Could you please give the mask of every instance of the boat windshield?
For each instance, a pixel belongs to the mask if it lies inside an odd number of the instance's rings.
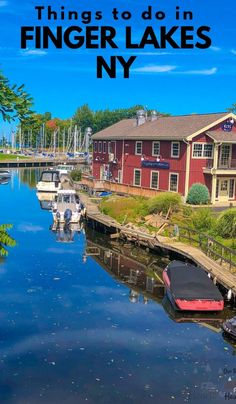
[[[64,170],[71,171],[73,168],[73,166],[67,165],[59,165],[58,168],[58,170]]]
[[[41,177],[41,181],[46,182],[52,182],[52,181],[54,182],[59,181],[58,173],[54,172],[43,172]]]
[[[73,194],[59,194],[57,200],[58,203],[76,203],[75,195]]]

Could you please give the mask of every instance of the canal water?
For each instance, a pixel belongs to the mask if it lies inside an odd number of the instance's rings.
[[[12,223],[14,227],[10,232],[17,242],[17,246],[9,250],[9,256],[0,263],[0,403],[24,404],[53,403],[59,404],[96,403],[114,404],[119,403],[177,403],[190,402],[194,403],[236,401],[236,345],[222,336],[220,325],[224,318],[236,315],[234,310],[227,307],[222,315],[203,318],[176,316],[164,296],[159,277],[168,259],[148,254],[128,245],[120,245],[88,230],[86,235],[84,231],[58,234],[52,231],[52,214],[47,208],[50,202],[38,201],[35,186],[38,176],[38,170],[13,172],[10,182],[0,186],[0,201],[1,223]]]

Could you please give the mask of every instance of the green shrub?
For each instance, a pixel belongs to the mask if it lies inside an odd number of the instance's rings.
[[[161,213],[159,212],[167,213],[170,207],[173,211],[177,211],[179,208],[181,204],[181,198],[180,194],[176,193],[166,192],[162,192],[164,193],[161,193],[155,197],[151,198],[148,202],[148,211],[150,214],[155,213]]]
[[[82,177],[82,173],[81,170],[73,170],[70,175],[73,181],[81,181]]]
[[[208,188],[204,185],[200,183],[196,183],[192,185],[189,191],[187,198],[187,203],[195,205],[199,205],[208,204],[209,202],[210,197]]]
[[[236,209],[232,208],[225,211],[220,215],[217,221],[215,230],[217,234],[221,237],[230,238],[235,238],[236,236]]]
[[[201,232],[209,233],[211,230],[214,224],[214,216],[211,209],[209,208],[196,208],[193,212],[191,217],[192,227],[197,230]]]

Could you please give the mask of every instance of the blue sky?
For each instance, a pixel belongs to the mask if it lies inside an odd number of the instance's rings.
[[[51,111],[55,117],[69,118],[81,104],[87,103],[94,109],[125,107],[139,103],[163,112],[178,114],[212,112],[223,111],[236,101],[236,82],[235,77],[236,63],[235,0],[226,0],[222,2],[213,0],[171,0],[147,1],[119,0],[119,2],[104,0],[98,2],[89,0],[85,3],[74,0],[38,0],[0,0],[0,67],[13,83],[24,83],[36,102],[34,108],[37,112]],[[46,51],[35,51],[33,44],[25,51],[20,51],[20,26],[37,24],[34,8],[37,5],[52,5],[56,11],[63,4],[67,10],[83,11],[88,10],[101,10],[104,16],[102,24],[114,25],[117,30],[117,42],[120,48],[116,50],[68,50],[65,46],[61,51],[51,48]],[[124,46],[124,25],[132,25],[134,39],[140,41],[145,24],[156,28],[160,25],[175,26],[174,10],[177,5],[194,12],[194,21],[186,23],[195,27],[208,24],[211,28],[212,46],[209,50],[156,50],[149,46],[142,50],[126,50]],[[112,54],[128,58],[131,54],[138,56],[132,67],[130,79],[123,79],[120,71],[116,79],[96,79],[96,55],[107,57]],[[140,11],[146,10],[148,5],[152,5],[154,11],[163,10],[168,16],[162,23],[153,19],[151,23],[139,21]],[[133,18],[127,22],[122,21],[114,22],[110,16],[113,7],[132,12]],[[45,18],[40,24],[52,26],[61,25],[65,28],[72,24],[68,21],[48,22]],[[84,27],[80,20],[72,23]],[[92,19],[92,25],[96,24]]]

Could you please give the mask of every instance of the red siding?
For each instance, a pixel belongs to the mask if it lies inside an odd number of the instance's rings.
[[[122,155],[123,157],[123,183],[127,185],[133,185],[134,169],[141,169],[141,187],[150,188],[150,183],[151,171],[159,171],[159,190],[168,190],[169,186],[169,173],[179,173],[179,186],[178,190],[181,194],[185,194],[186,154],[187,146],[185,142],[180,141],[180,158],[171,158],[171,141],[166,141],[160,140],[160,155],[162,160],[170,164],[170,169],[167,170],[163,169],[141,168],[141,155],[135,155],[135,140],[119,140],[109,142],[107,141],[106,153],[103,153],[103,146],[101,154],[97,150],[93,155],[93,174],[95,178],[100,179],[100,167],[104,165],[104,169],[109,169],[112,175],[110,179],[114,181],[118,181],[118,170],[122,170]],[[204,174],[203,170],[207,165],[207,158],[192,158],[192,142],[200,142],[213,144],[213,140],[204,132],[194,138],[191,143],[190,171],[189,180],[189,188],[193,184],[197,182],[205,184],[211,193],[212,178],[211,174]],[[146,160],[156,160],[156,156],[152,156],[152,141],[145,139],[142,143],[142,154]],[[111,152],[114,154],[115,162],[109,162],[108,143],[111,143]],[[236,145],[232,145],[232,159],[236,161]],[[216,130],[222,131],[222,123],[210,129],[211,131]],[[236,131],[236,126],[235,124],[232,131]],[[96,141],[98,146],[100,141]]]

